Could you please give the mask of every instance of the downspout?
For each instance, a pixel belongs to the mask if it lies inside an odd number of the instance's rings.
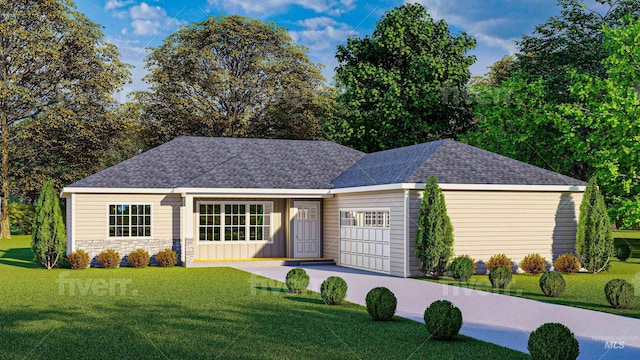
[[[410,190],[404,190],[404,220],[403,218],[404,233],[404,278],[407,278],[409,274],[410,260],[409,251],[410,247],[408,241],[410,241],[409,236],[409,225],[410,213],[409,215],[410,208],[409,204],[410,196]]]

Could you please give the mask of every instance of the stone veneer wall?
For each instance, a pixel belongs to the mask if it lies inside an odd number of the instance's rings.
[[[76,248],[86,251],[90,255],[91,261],[91,267],[100,267],[96,259],[98,254],[103,251],[110,248],[115,250],[120,254],[121,258],[120,266],[129,266],[126,258],[129,253],[139,248],[145,249],[151,256],[151,265],[158,265],[155,261],[154,256],[157,252],[166,248],[170,248],[178,254],[178,265],[181,265],[181,252],[180,239],[126,239],[124,240],[84,240],[77,243]]]

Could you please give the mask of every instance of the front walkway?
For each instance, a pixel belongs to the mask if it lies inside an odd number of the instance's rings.
[[[310,277],[310,290],[319,292],[322,281],[332,275],[341,276],[348,284],[347,301],[364,305],[367,292],[377,286],[384,286],[392,290],[398,299],[398,308],[397,315],[423,322],[423,313],[426,307],[435,300],[446,299],[452,302],[461,309],[464,322],[461,333],[468,336],[517,350],[527,352],[527,344],[529,333],[542,324],[548,322],[559,322],[567,326],[574,332],[580,343],[580,359],[640,359],[640,320],[599,312],[540,302],[531,300],[445,285],[420,280],[399,278],[335,266],[303,266]],[[269,278],[284,282],[286,274],[292,267],[263,267],[231,265],[239,269]]]

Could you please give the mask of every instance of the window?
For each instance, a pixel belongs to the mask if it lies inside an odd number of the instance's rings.
[[[151,205],[147,204],[109,204],[109,237],[151,237]]]
[[[252,202],[242,203],[238,202],[228,203],[220,203],[202,202],[198,204],[199,215],[199,241],[204,242],[235,242],[270,241],[270,210],[272,207],[272,203],[256,203]]]
[[[389,211],[381,210],[347,210],[345,211],[341,211],[341,226],[366,227],[372,227],[389,228]]]

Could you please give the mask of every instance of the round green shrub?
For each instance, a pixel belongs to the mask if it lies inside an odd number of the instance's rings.
[[[545,323],[532,332],[529,337],[527,349],[534,360],[575,360],[579,355],[579,344],[571,330],[562,324],[558,323]]]
[[[68,264],[70,265],[71,269],[84,269],[90,266],[90,255],[83,250],[79,249],[67,255],[66,259]]]
[[[367,310],[374,320],[387,321],[392,320],[397,308],[397,299],[392,291],[385,287],[376,287],[369,291],[366,296],[366,304]]]
[[[460,256],[455,258],[449,266],[449,270],[452,276],[455,280],[460,281],[466,282],[472,276],[474,269],[474,265],[473,260],[467,256]]]
[[[509,257],[504,254],[497,254],[495,255],[494,255],[489,259],[485,265],[487,271],[491,272],[490,271],[497,266],[503,265],[504,266],[510,269],[511,269],[512,265],[511,260]]]
[[[540,254],[536,253],[534,254],[530,254],[524,257],[524,258],[519,264],[520,268],[526,273],[534,275],[538,275],[544,273],[547,267],[547,262]]]
[[[145,250],[140,248],[131,252],[127,257],[127,261],[135,268],[144,268],[148,266],[150,262],[150,257],[149,253]]]
[[[177,264],[177,253],[171,249],[170,248],[166,248],[166,249],[161,250],[154,256],[155,260],[160,266],[165,267],[171,267]]]
[[[634,298],[634,286],[630,283],[623,279],[614,279],[605,284],[605,295],[610,305],[615,308],[628,308]]]
[[[491,283],[493,288],[505,288],[511,283],[512,277],[511,269],[506,266],[502,265],[498,265],[492,269],[489,273],[489,279]]]
[[[437,300],[427,307],[424,313],[424,320],[427,331],[431,334],[434,339],[441,340],[450,340],[456,337],[463,323],[461,311],[452,303],[446,300]]]
[[[578,258],[574,254],[570,253],[564,253],[559,256],[553,263],[554,269],[565,274],[571,274],[580,271],[580,264]]]
[[[614,254],[616,258],[620,261],[625,261],[630,257],[631,253],[631,248],[626,244],[620,244],[622,245],[617,245],[615,248]]]
[[[108,249],[101,252],[97,257],[97,262],[105,268],[115,268],[119,266],[120,262],[120,256],[118,252],[113,249]]]
[[[286,285],[291,293],[300,293],[304,292],[307,288],[311,279],[304,269],[298,268],[294,268],[287,273],[286,278]]]
[[[557,297],[561,295],[564,291],[566,287],[566,283],[561,273],[556,271],[549,271],[544,273],[540,279],[539,284],[542,291],[546,296],[553,297]]]
[[[341,303],[346,297],[347,291],[347,284],[344,279],[336,276],[331,276],[324,281],[321,285],[321,296],[325,303],[331,305],[337,305]]]

